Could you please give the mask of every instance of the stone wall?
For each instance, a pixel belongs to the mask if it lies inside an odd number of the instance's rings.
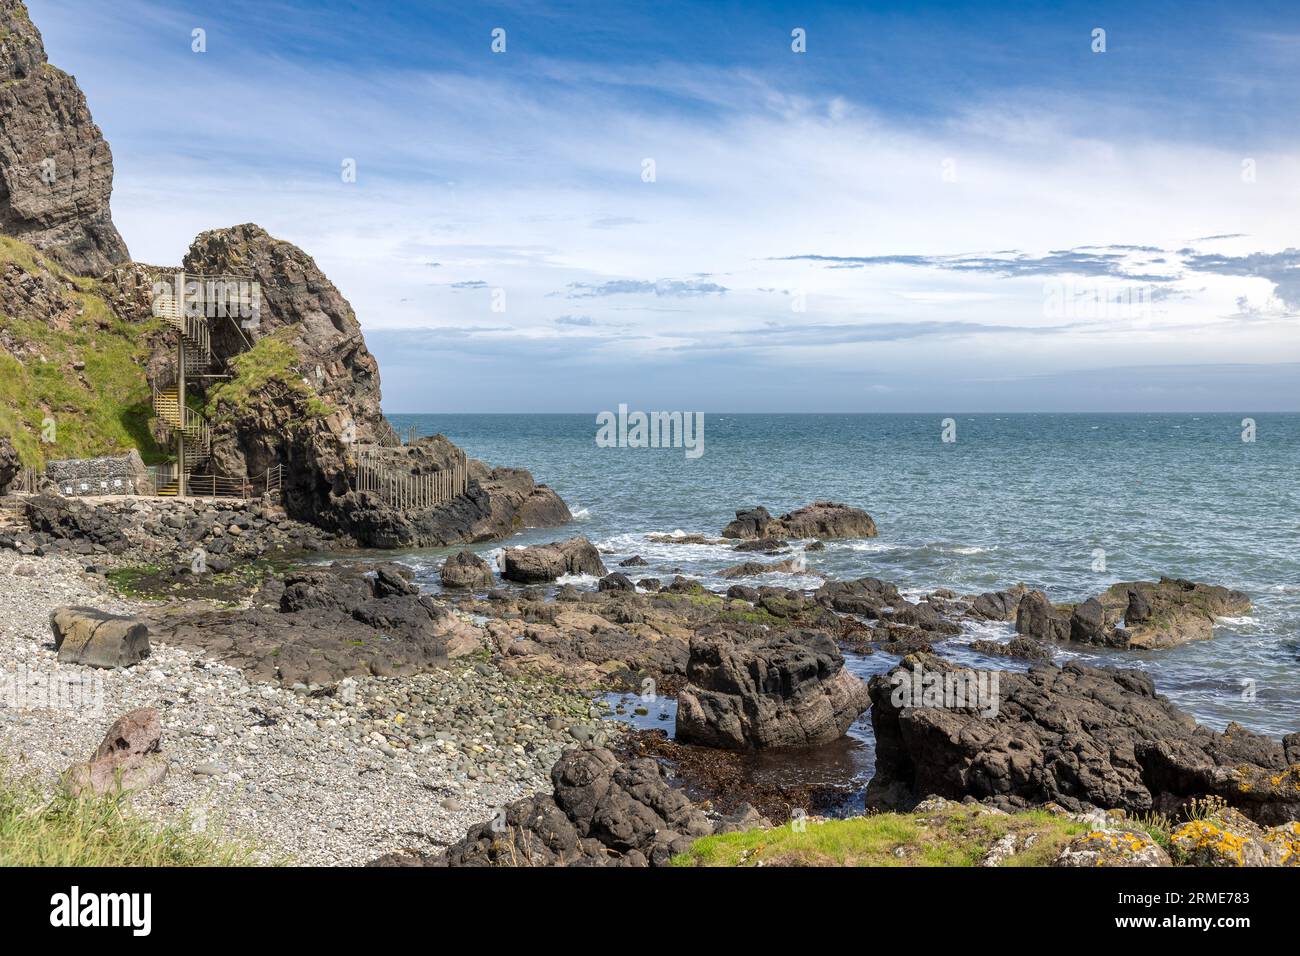
[[[85,459],[73,459],[47,462],[45,476],[57,485],[59,493],[68,496],[83,496],[152,494],[153,490],[147,470],[137,451],[133,450],[125,455]]]

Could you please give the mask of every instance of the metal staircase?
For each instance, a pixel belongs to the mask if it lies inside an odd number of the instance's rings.
[[[176,496],[182,492],[181,482],[192,473],[200,472],[211,456],[211,432],[204,418],[184,403],[186,375],[205,375],[211,367],[213,361],[208,324],[204,315],[190,315],[183,302],[183,284],[175,291],[170,290],[154,295],[153,314],[164,319],[178,332],[177,361],[175,371],[162,383],[153,383],[152,402],[161,442],[177,441],[178,461],[171,478],[154,490],[159,496]]]

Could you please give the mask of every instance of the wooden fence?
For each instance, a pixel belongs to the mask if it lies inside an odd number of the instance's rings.
[[[375,494],[396,507],[405,510],[426,510],[444,504],[466,493],[468,485],[468,470],[466,462],[459,462],[447,470],[421,475],[412,474],[387,460],[380,451],[360,448],[355,451],[357,464],[356,490]]]

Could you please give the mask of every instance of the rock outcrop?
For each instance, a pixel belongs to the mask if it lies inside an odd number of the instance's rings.
[[[250,223],[200,234],[183,260],[187,273],[244,275],[260,286],[260,308],[252,329],[223,316],[209,322],[216,360],[235,369],[236,379],[211,389],[208,399],[213,429],[213,468],[222,475],[258,475],[277,465],[284,465],[283,502],[290,515],[357,538],[362,545],[376,547],[429,547],[502,538],[528,527],[553,527],[571,520],[568,510],[556,494],[522,469],[492,468],[466,458],[464,452],[440,434],[397,448],[382,411],[379,368],[368,348],[351,305],[304,251]],[[357,446],[366,444],[391,473],[415,478],[458,469],[468,472],[467,493],[435,507],[398,506],[379,493],[355,489]]]
[[[48,62],[42,38],[21,0],[0,0],[0,231],[46,251],[70,271],[82,275],[100,275],[130,259],[127,249],[111,219],[110,204],[113,176],[112,154],[98,126],[93,122],[85,98],[74,78]]]
[[[440,580],[444,587],[459,588],[490,588],[496,583],[492,567],[482,558],[470,551],[460,551],[445,560],[439,571]]]
[[[839,539],[873,537],[879,533],[874,521],[865,511],[842,504],[828,501],[818,501],[774,519],[763,506],[736,512],[736,518],[722,530],[723,538],[740,539],[788,538],[799,539]]]
[[[1162,578],[1156,582],[1141,581],[1115,584],[1102,593],[1075,605],[1054,605],[1042,591],[1033,591],[1024,595],[1017,605],[1016,628],[1018,632],[1041,640],[1081,642],[1128,649],[1147,649],[1175,646],[1187,641],[1211,638],[1216,617],[1248,613],[1251,605],[1247,594],[1222,587],[1178,579]]]
[[[587,575],[602,577],[608,573],[595,546],[583,536],[577,536],[565,541],[546,544],[506,549],[503,557],[504,569],[501,575],[506,579],[522,583],[540,583],[553,581],[564,575]]]
[[[147,657],[150,652],[149,632],[146,624],[136,618],[111,614],[87,607],[62,607],[51,613],[51,625],[59,662],[103,668],[130,667]]]
[[[927,795],[984,800],[1007,809],[1055,803],[1073,811],[1114,807],[1136,814],[1154,811],[1177,816],[1195,800],[1216,796],[1263,826],[1300,819],[1300,740],[1282,744],[1233,724],[1222,734],[1201,726],[1157,693],[1148,674],[1127,670],[1101,670],[1072,662],[1061,668],[1037,664],[1026,673],[1000,672],[996,715],[979,706],[907,706],[893,692],[901,681],[962,671],[951,662],[927,654],[906,657],[891,674],[874,676],[869,683],[877,748],[877,769],[868,789],[868,801],[881,808],[900,809]]]
[[[449,661],[480,649],[482,633],[411,583],[409,569],[394,564],[375,565],[341,565],[292,571],[282,578],[268,578],[248,609],[224,612],[161,609],[148,617],[151,632],[161,641],[188,646],[244,670],[254,680],[324,689],[349,676],[402,676],[446,666]]]
[[[586,745],[566,751],[552,769],[553,794],[541,794],[512,803],[496,818],[470,829],[462,841],[451,846],[436,864],[450,866],[665,866],[675,854],[685,851],[694,839],[714,833],[715,825],[678,790],[669,786],[657,761],[643,757],[624,764],[608,749]]]
[[[158,711],[152,708],[141,708],[127,713],[112,724],[99,746],[88,761],[72,765],[63,775],[63,785],[73,795],[109,795],[128,794],[161,782],[167,774],[168,763],[161,751],[161,723]]]
[[[691,637],[686,686],[678,694],[676,737],[681,742],[732,750],[748,750],[809,747],[828,743],[840,737],[869,705],[867,685],[844,669],[844,659],[830,637],[822,632],[788,632],[772,634],[756,629],[749,633],[717,629]]]

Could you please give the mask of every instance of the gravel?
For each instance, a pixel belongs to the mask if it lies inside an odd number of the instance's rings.
[[[163,784],[132,797],[135,809],[155,819],[221,829],[256,846],[263,859],[317,865],[357,865],[392,851],[436,852],[516,799],[550,788],[549,771],[563,749],[577,741],[621,732],[619,725],[599,722],[599,704],[532,679],[506,678],[483,654],[462,659],[446,670],[402,678],[351,678],[312,696],[305,689],[250,683],[242,672],[186,649],[155,643],[150,657],[130,669],[98,670],[56,662],[48,616],[57,606],[83,604],[119,614],[141,607],[112,593],[102,578],[84,572],[81,562],[69,556],[28,557],[0,550],[0,755],[10,773],[33,775],[52,787],[68,764],[91,755],[111,720],[136,707],[158,707],[170,770]],[[46,687],[71,687],[75,692],[52,695]]]

